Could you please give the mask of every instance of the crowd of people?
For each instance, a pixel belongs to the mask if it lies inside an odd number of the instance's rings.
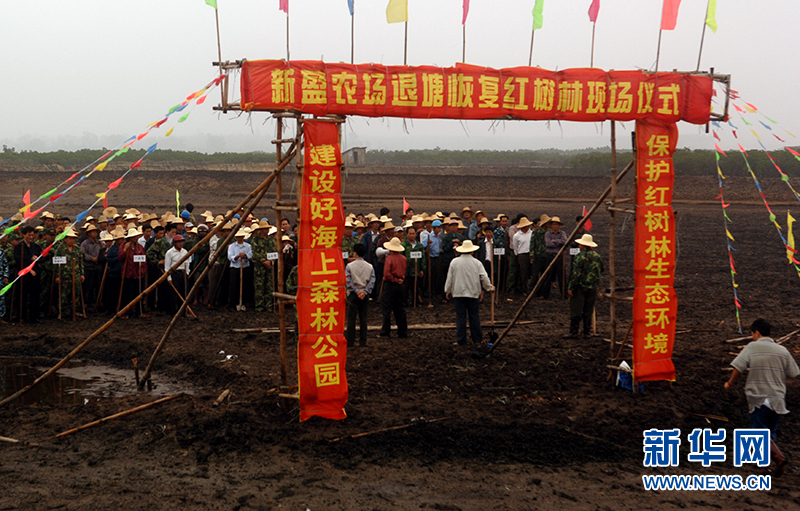
[[[32,272],[24,274],[0,302],[0,313],[5,321],[34,323],[44,316],[70,319],[96,313],[117,314],[168,268],[175,270],[165,283],[125,314],[146,316],[154,312],[174,314],[217,252],[222,251],[199,285],[190,305],[273,312],[278,258],[284,262],[284,290],[294,294],[297,284],[297,226],[284,219],[279,227],[237,211],[231,222],[223,223],[226,216],[208,211],[196,216],[190,203],[178,215],[145,213],[133,208],[122,211],[107,207],[97,218],[88,215],[80,229],[75,231],[69,218],[44,212],[37,221],[26,220],[19,229],[0,239],[0,277],[7,283],[36,259]],[[356,318],[360,313],[361,343],[366,343],[365,324],[370,301],[380,305],[383,318],[382,336],[390,336],[392,314],[400,337],[408,336],[405,307],[414,304],[453,302],[458,323],[457,342],[466,343],[466,320],[469,316],[472,342],[481,342],[478,308],[485,292],[500,290],[505,293],[527,295],[551,263],[555,266],[538,290],[540,299],[548,299],[554,294],[572,299],[570,336],[576,336],[582,320],[585,335],[603,265],[590,235],[585,233],[573,243],[570,257],[556,257],[568,240],[560,217],[543,214],[537,217],[497,215],[494,219],[465,206],[460,213],[417,214],[410,208],[393,220],[387,207],[379,215],[350,213],[346,219],[341,247],[345,259],[348,284],[347,338],[354,343]],[[177,262],[214,227],[220,225],[217,235],[178,267]],[[66,236],[40,259],[41,253],[67,228]],[[224,240],[236,228],[235,240],[225,247]]]

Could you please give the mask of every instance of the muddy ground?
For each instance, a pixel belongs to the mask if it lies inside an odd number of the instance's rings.
[[[182,320],[154,367],[154,391],[118,397],[91,398],[83,405],[66,395],[65,404],[18,402],[0,408],[0,435],[40,444],[36,447],[0,442],[0,509],[364,509],[482,510],[487,509],[800,509],[800,437],[796,415],[800,409],[800,384],[789,382],[787,415],[779,432],[780,445],[793,462],[769,492],[647,492],[642,489],[641,473],[752,474],[755,468],[733,468],[729,441],[728,461],[708,468],[686,461],[688,432],[697,427],[724,428],[747,427],[748,420],[742,382],[730,393],[721,388],[737,345],[722,342],[737,335],[722,219],[714,179],[675,184],[688,201],[711,200],[707,203],[677,202],[679,252],[676,285],[679,301],[678,331],[674,355],[678,381],[649,383],[640,395],[616,389],[608,380],[608,301],[598,302],[598,337],[587,340],[562,340],[568,324],[567,302],[557,298],[534,301],[522,318],[538,322],[514,329],[492,358],[476,361],[469,357],[470,348],[454,345],[454,331],[417,331],[407,340],[381,339],[372,331],[367,346],[349,349],[347,366],[350,394],[345,421],[313,420],[300,424],[295,401],[286,403],[273,391],[280,383],[279,339],[273,334],[235,333],[233,329],[277,326],[277,317],[265,313],[197,310],[200,320]],[[750,204],[752,185],[742,179],[731,186],[734,243],[744,327],[759,315],[770,319],[778,336],[795,329],[800,310],[798,276],[788,273],[781,245],[762,205]],[[458,199],[436,200],[437,187],[404,187],[401,179],[382,193],[349,181],[346,200],[353,210],[375,210],[384,203],[396,210],[404,194],[418,211],[455,210],[465,203],[495,212],[574,216],[607,185],[598,179],[547,181],[514,194],[514,182],[497,187],[510,193],[486,198],[480,181],[458,182]],[[34,326],[0,325],[0,355],[7,372],[14,363],[46,367],[67,353],[106,320],[95,316],[76,323],[47,320]],[[130,370],[132,357],[148,360],[170,317],[121,320],[77,356],[83,364]],[[642,431],[652,428],[682,429],[681,466],[670,470],[643,468]],[[201,210],[231,207],[255,180],[250,173],[181,193]],[[160,182],[155,176],[119,193],[148,199],[161,210],[170,207],[178,177],[170,175]],[[53,441],[46,437],[182,390],[188,393],[177,400]],[[618,286],[632,286],[632,220],[620,221]],[[452,307],[434,300],[434,308],[409,309],[409,324],[455,321]],[[607,261],[608,215],[604,212],[593,219],[600,252]],[[522,301],[522,296],[503,294],[495,318],[509,320]],[[619,333],[625,335],[631,316],[629,304],[621,305]],[[232,390],[231,398],[215,409],[211,404],[224,389]],[[559,189],[558,201],[541,201],[546,188]],[[355,438],[348,436],[403,425],[412,426]],[[296,352],[289,348],[289,374],[296,372]],[[800,339],[792,338],[786,346],[800,356]],[[371,307],[370,324],[379,324],[379,309]],[[489,303],[482,305],[482,317],[489,322]],[[17,199],[3,198],[4,212]],[[775,198],[774,210],[786,210]]]

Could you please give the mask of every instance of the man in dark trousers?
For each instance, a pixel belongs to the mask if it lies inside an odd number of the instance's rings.
[[[772,473],[776,478],[783,475],[787,461],[776,443],[777,428],[780,417],[789,413],[785,400],[787,378],[794,378],[800,375],[800,369],[790,352],[784,347],[777,344],[770,336],[772,327],[765,319],[757,319],[752,323],[751,330],[753,342],[749,343],[731,363],[733,370],[730,378],[723,386],[729,391],[740,374],[749,371],[745,388],[750,417],[751,429],[770,429],[770,445],[771,461],[776,462],[776,468]]]
[[[389,253],[384,261],[383,286],[381,301],[383,324],[379,336],[388,338],[390,335],[392,311],[394,313],[399,339],[408,337],[407,328],[407,320],[405,310],[405,301],[403,284],[405,279],[407,263],[404,253],[405,249],[399,239],[395,237],[385,244],[385,248]],[[385,250],[380,248],[377,250]]]
[[[21,293],[22,315],[20,319],[29,323],[37,323],[39,314],[40,304],[40,278],[37,271],[37,267],[35,265],[21,280],[17,285],[21,286]],[[41,247],[35,241],[35,229],[29,225],[21,228],[22,241],[14,247],[14,257],[16,264],[16,269],[17,273],[23,270],[39,257],[41,253]]]
[[[586,339],[590,336],[592,314],[597,296],[597,289],[599,285],[600,276],[604,269],[601,256],[594,250],[597,246],[590,234],[585,234],[577,242],[581,249],[580,254],[575,258],[573,272],[569,282],[568,291],[570,298],[570,331],[563,338],[577,338],[580,324],[583,319],[583,334]]]
[[[349,346],[353,346],[355,342],[355,335],[356,315],[360,320],[360,345],[365,347],[367,340],[367,320],[369,297],[375,283],[375,274],[373,266],[367,262],[363,258],[366,253],[366,247],[359,243],[353,247],[355,260],[346,265],[345,270],[347,292],[346,325],[345,337]]]

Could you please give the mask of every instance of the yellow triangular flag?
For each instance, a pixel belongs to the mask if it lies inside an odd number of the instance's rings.
[[[735,241],[734,237],[732,235],[729,230],[726,229],[726,233],[730,240]]]
[[[169,137],[172,133],[174,129],[174,128],[175,127],[171,128],[166,132],[165,136]]]
[[[95,168],[94,170],[99,171],[103,171],[106,167],[108,163],[108,161],[104,161]]]
[[[796,221],[787,210],[787,225],[788,223],[787,230],[788,230],[787,243],[792,249],[795,249],[795,242],[792,228],[792,224]],[[793,262],[793,252],[787,249],[787,257],[792,264]]]
[[[106,193],[104,192],[102,193],[97,193],[96,196],[97,197],[102,200],[106,198]]]
[[[408,22],[408,0],[389,0],[389,4],[387,5],[386,12],[387,22],[389,23]]]

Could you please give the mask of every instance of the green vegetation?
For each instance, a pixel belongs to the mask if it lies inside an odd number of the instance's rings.
[[[598,148],[578,150],[558,150],[554,149],[505,151],[483,150],[456,151],[437,148],[432,149],[401,151],[370,150],[367,154],[367,161],[369,166],[403,165],[438,166],[514,166],[513,174],[597,176],[608,174],[611,164],[611,155],[609,148]],[[0,165],[88,165],[104,154],[107,149],[47,152],[25,151],[18,152],[13,148],[4,146],[0,158]],[[261,152],[208,154],[197,152],[159,150],[148,156],[147,160],[156,162],[216,164],[270,163],[275,161],[274,153]],[[677,149],[674,158],[677,175],[716,175],[714,151],[704,150]],[[749,151],[749,162],[758,177],[778,177],[777,172],[764,151]],[[720,158],[722,171],[726,176],[748,176],[744,158],[736,151],[731,151],[728,156]],[[776,150],[772,154],[777,164],[790,177],[800,176],[800,162],[786,150]],[[116,159],[125,162],[134,162],[145,154],[145,150],[131,150]],[[620,167],[625,165],[631,157],[631,151],[619,151],[618,156]]]

